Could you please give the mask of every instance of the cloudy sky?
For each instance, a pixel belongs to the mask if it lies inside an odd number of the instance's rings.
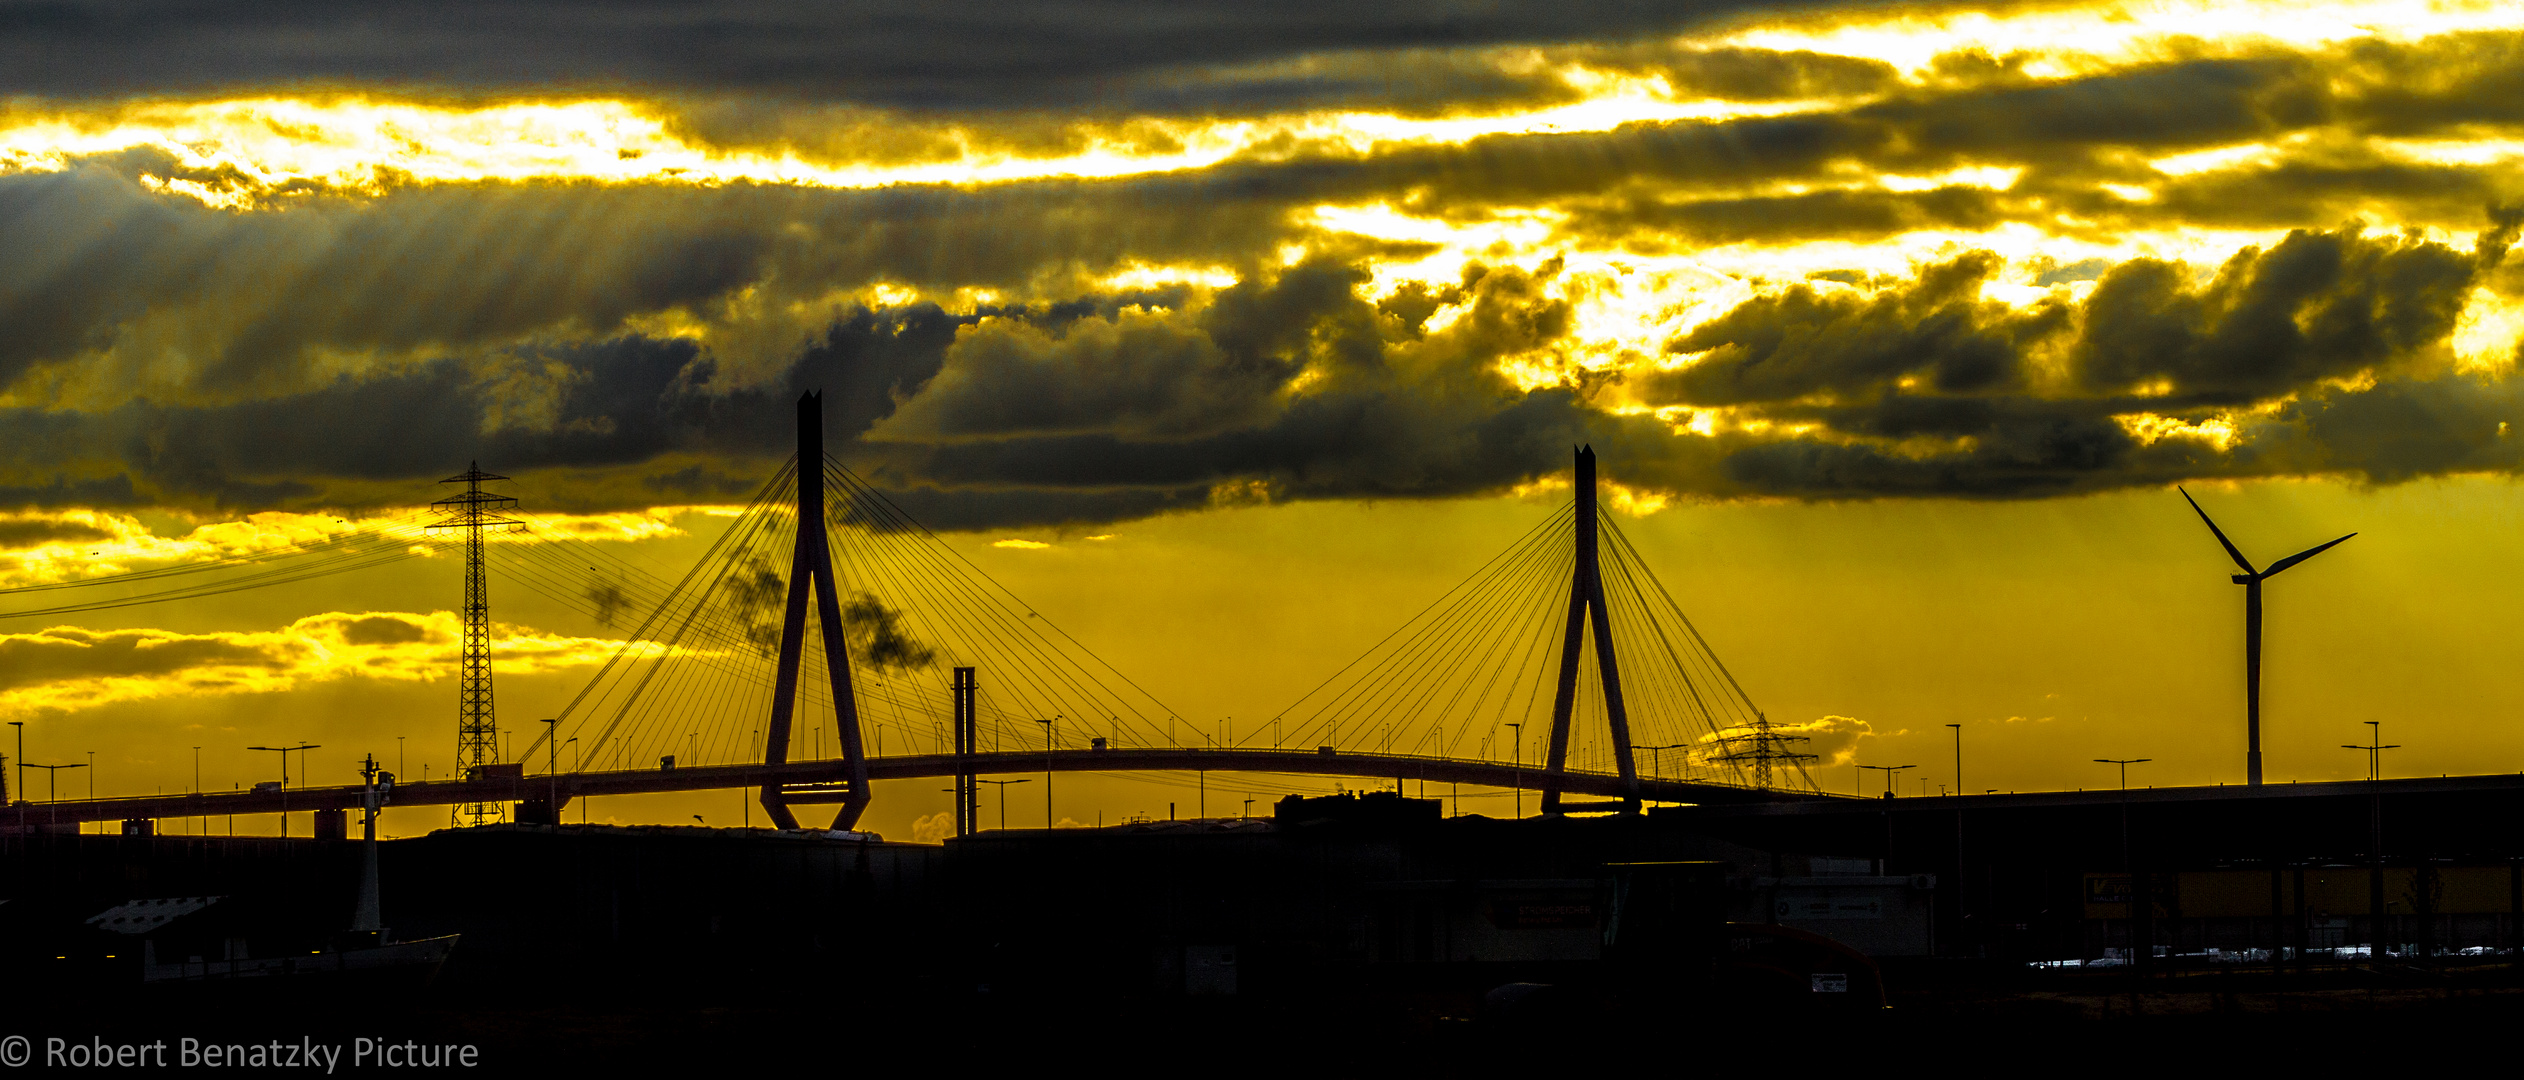
[[[2504,634],[2524,590],[2512,558],[2524,304],[2524,10],[2496,3],[1645,4],[1028,2],[981,4],[120,4],[0,2],[0,576],[18,587],[281,552],[402,522],[474,460],[546,523],[675,579],[790,452],[790,401],[821,388],[833,453],[1187,717],[1271,716],[1565,501],[1570,447],[1593,444],[1625,528],[1765,711],[1815,732],[1838,788],[1862,760],[1952,780],[1948,723],[1964,724],[1971,788],[2101,784],[2096,757],[2153,756],[2154,783],[2241,779],[2240,589],[2173,486],[2187,485],[2256,561],[2358,530],[2360,538],[2272,584],[2268,748],[2276,779],[2354,776],[2366,719],[2399,733],[2406,772],[2524,769]],[[100,793],[184,789],[198,743],[212,788],[274,771],[245,745],[292,738],[446,764],[452,757],[455,564],[440,552],[353,574],[175,603],[0,621],[0,711],[27,722],[32,761],[98,760]],[[505,727],[535,726],[581,685],[624,631],[495,583]],[[1143,812],[1175,795],[1089,784],[1073,814]],[[916,783],[870,819],[898,836],[942,799]]]

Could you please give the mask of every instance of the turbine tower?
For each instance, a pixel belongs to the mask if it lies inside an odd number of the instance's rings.
[[[2263,607],[2261,589],[2264,581],[2356,535],[2352,533],[2279,560],[2264,570],[2257,570],[2188,494],[2178,486],[2179,491],[2216,537],[2226,552],[2245,573],[2233,575],[2231,581],[2246,588],[2245,617],[2245,642],[2247,685],[2247,784],[2257,787],[2262,784],[2263,774],[2260,744],[2260,686]]]

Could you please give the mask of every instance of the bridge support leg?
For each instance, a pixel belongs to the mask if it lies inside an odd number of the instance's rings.
[[[1595,458],[1590,446],[1576,451],[1575,561],[1563,651],[1556,685],[1550,739],[1540,807],[1544,814],[1560,813],[1562,788],[1581,653],[1589,623],[1593,630],[1613,750],[1623,786],[1623,812],[1636,814],[1642,805],[1641,794],[1600,571]]]
[[[870,799],[868,767],[864,756],[841,614],[832,570],[825,526],[820,394],[807,393],[798,401],[797,526],[770,721],[766,730],[765,764],[776,766],[787,762],[796,700],[797,681],[803,658],[805,621],[810,594],[817,611],[835,711],[835,724],[849,786],[847,796],[831,828],[844,831],[854,827]],[[773,823],[784,830],[799,827],[779,784],[763,785],[759,800]]]
[[[957,772],[955,776],[955,835],[961,837],[974,834],[980,830],[978,808],[978,781],[973,769],[972,757],[977,751],[975,700],[975,667],[955,667],[953,671],[952,696]]]

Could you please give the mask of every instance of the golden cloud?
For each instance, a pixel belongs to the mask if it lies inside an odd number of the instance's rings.
[[[78,711],[121,702],[180,696],[281,692],[318,682],[358,677],[405,682],[432,682],[456,671],[462,626],[453,612],[398,612],[330,612],[304,617],[274,631],[190,633],[156,629],[92,630],[67,625],[0,637],[0,712],[13,717]],[[490,646],[496,670],[502,674],[532,674],[600,665],[624,643],[613,639],[573,637],[496,624]]]

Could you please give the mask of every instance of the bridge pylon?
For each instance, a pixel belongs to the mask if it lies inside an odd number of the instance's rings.
[[[787,762],[805,639],[805,623],[810,594],[817,611],[846,780],[846,793],[831,829],[848,830],[855,826],[871,799],[869,771],[855,701],[843,619],[834,577],[825,522],[825,495],[820,394],[809,392],[797,404],[796,534],[775,678],[771,718],[766,730],[765,765],[778,766]],[[773,823],[782,830],[799,828],[782,784],[764,783],[758,799]]]
[[[1624,813],[1638,813],[1642,797],[1599,564],[1598,500],[1594,453],[1590,446],[1580,446],[1575,455],[1574,565],[1563,650],[1558,673],[1541,801],[1543,814],[1563,813],[1562,791],[1578,677],[1587,629],[1592,628],[1611,740],[1624,794],[1617,807]]]
[[[976,667],[960,666],[952,669],[953,732],[955,743],[955,835],[959,837],[972,835],[980,831],[979,800],[979,783],[973,760],[977,752]]]

